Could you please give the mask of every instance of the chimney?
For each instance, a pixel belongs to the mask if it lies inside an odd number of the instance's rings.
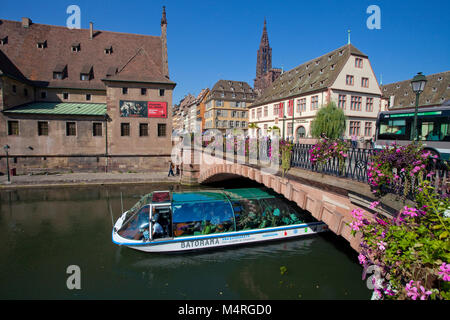
[[[91,21],[89,24],[90,28],[89,31],[89,33],[90,31],[89,36],[92,41],[93,37],[93,24]]]
[[[31,19],[26,17],[22,17],[22,27],[27,28],[32,24],[32,23]]]

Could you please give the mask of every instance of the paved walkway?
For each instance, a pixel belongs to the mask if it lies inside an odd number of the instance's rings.
[[[59,174],[37,175],[29,175],[11,176],[11,181],[9,184],[7,180],[7,175],[0,176],[0,189],[16,188],[21,187],[34,187],[52,185],[63,185],[67,186],[72,185],[85,185],[114,184],[141,183],[175,183],[179,182],[180,176],[168,177],[166,172],[153,172],[151,173],[75,173]]]

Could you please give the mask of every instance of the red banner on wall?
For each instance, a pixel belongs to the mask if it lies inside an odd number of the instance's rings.
[[[167,102],[148,102],[148,117],[151,118],[167,118]]]
[[[293,110],[294,102],[293,100],[289,100],[288,115],[289,116],[293,116]]]
[[[283,118],[284,114],[284,102],[283,102],[279,104],[279,118]]]

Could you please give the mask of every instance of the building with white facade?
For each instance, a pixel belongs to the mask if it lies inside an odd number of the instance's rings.
[[[347,118],[344,138],[349,138],[352,134],[356,135],[361,139],[368,140],[374,136],[376,119],[381,107],[381,90],[370,63],[368,56],[363,53],[350,43],[333,51],[302,64],[295,68],[284,73],[269,87],[262,94],[249,108],[249,123],[255,123],[258,127],[250,130],[250,134],[255,136],[259,133],[265,135],[269,133],[273,127],[278,127],[282,136],[289,137],[294,136],[296,141],[311,137],[310,131],[311,123],[315,116],[318,109],[329,102],[334,101],[338,107],[342,108]]]

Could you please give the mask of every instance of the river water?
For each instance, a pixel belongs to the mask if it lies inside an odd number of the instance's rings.
[[[127,186],[33,189],[0,192],[1,201],[0,214],[0,299],[370,299],[371,293],[361,278],[362,270],[357,261],[357,256],[346,241],[330,232],[282,242],[272,242],[203,252],[160,254],[145,253],[113,244],[111,240],[112,222],[118,218],[122,205],[125,210],[131,207],[143,194],[156,190],[180,189],[179,186],[155,184]],[[72,264],[79,267],[81,278],[81,289],[68,290],[67,280],[72,275],[66,271]],[[235,181],[229,185],[249,186]]]

